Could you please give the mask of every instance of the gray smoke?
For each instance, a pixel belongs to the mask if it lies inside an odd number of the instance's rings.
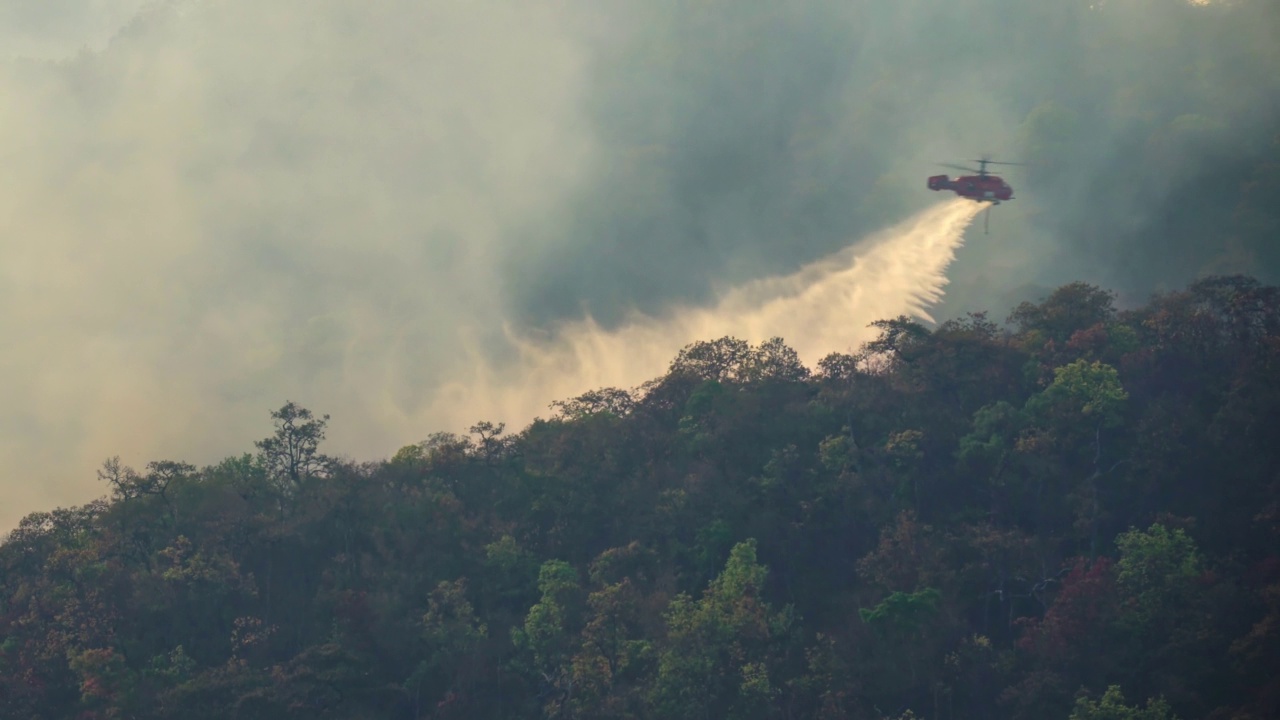
[[[506,388],[523,362],[506,331],[546,344],[563,327],[590,318],[599,331],[623,338],[632,312],[661,317],[677,307],[712,306],[730,289],[766,276],[785,276],[946,198],[925,190],[923,178],[981,153],[1037,163],[1008,173],[1019,198],[993,211],[990,237],[969,233],[939,315],[1007,305],[1055,284],[1077,278],[1110,284],[1136,297],[1212,269],[1275,276],[1278,258],[1256,239],[1274,218],[1260,201],[1273,178],[1260,158],[1275,154],[1280,72],[1275,3],[1256,1],[1199,5],[1173,0],[1086,2],[819,0],[672,0],[424,2],[405,0],[189,0],[158,3],[6,0],[0,7],[0,365],[0,527],[34,509],[84,500],[102,491],[92,472],[110,454],[136,465],[164,457],[205,463],[244,450],[269,431],[267,412],[289,398],[333,417],[330,449],[372,459],[438,430],[463,431],[456,418],[423,414],[482,360]]]

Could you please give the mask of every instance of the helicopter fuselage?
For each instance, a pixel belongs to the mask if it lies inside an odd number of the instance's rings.
[[[1013,200],[1013,188],[999,176],[985,174],[961,176],[951,180],[946,174],[928,177],[928,188],[935,191],[952,190],[959,196],[982,202],[990,202],[997,204],[1002,201]]]

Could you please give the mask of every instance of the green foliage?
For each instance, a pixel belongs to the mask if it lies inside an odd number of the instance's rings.
[[[1167,702],[1160,698],[1149,699],[1144,707],[1125,705],[1123,695],[1118,685],[1110,685],[1099,700],[1095,701],[1085,697],[1079,698],[1068,720],[1177,720],[1177,716],[1173,714]]]
[[[1022,413],[1007,402],[1000,401],[995,404],[983,407],[974,414],[971,432],[959,439],[958,456],[963,462],[993,462],[1013,447],[1017,433],[1026,421]]]
[[[189,679],[197,668],[196,662],[187,655],[183,648],[180,644],[172,652],[155,656],[152,660],[151,665],[147,672],[149,676],[162,679],[167,684],[175,684]]]
[[[641,593],[629,577],[617,583],[609,584],[594,592],[588,597],[589,617],[581,634],[581,646],[572,663],[572,679],[576,691],[569,701],[569,707],[575,717],[630,717],[641,714],[646,705],[644,695],[646,682],[653,673],[656,660],[653,641],[643,637]]]
[[[774,715],[770,705],[777,691],[770,674],[772,647],[790,631],[794,619],[788,612],[774,613],[761,596],[768,570],[756,562],[756,541],[748,540],[734,546],[722,571],[710,584],[698,602],[683,594],[676,597],[666,612],[667,648],[661,653],[653,695],[654,707],[661,717],[680,718],[722,717],[727,718],[760,718]]]
[[[682,349],[670,366],[670,375],[687,375],[706,381],[722,382],[737,379],[741,377],[743,367],[750,361],[751,349],[749,343],[735,338],[726,337],[715,341],[694,343]]]
[[[864,622],[873,627],[893,629],[893,631],[911,633],[918,632],[937,611],[941,595],[936,588],[926,588],[912,593],[894,592],[874,608],[859,608],[859,615]]]
[[[134,677],[126,665],[124,657],[110,647],[67,651],[68,668],[79,677],[82,707],[92,710],[113,707],[127,708],[133,705]]]
[[[513,572],[517,571],[530,560],[530,556],[515,540],[511,535],[505,534],[498,539],[484,547],[486,562],[492,566],[506,572]]]
[[[881,324],[882,336],[856,354],[827,357],[812,377],[780,341],[754,347],[730,338],[687,348],[667,375],[632,393],[601,389],[558,405],[558,416],[511,434],[499,423],[476,423],[467,437],[440,432],[382,462],[357,465],[319,455],[325,420],[291,404],[272,414],[277,434],[258,449],[202,468],[165,460],[135,471],[112,459],[101,468],[110,499],[29,515],[0,543],[0,717],[672,718],[1036,717],[1266,717],[1276,685],[1262,668],[1280,645],[1274,473],[1280,454],[1272,429],[1280,407],[1280,291],[1242,278],[1216,278],[1116,314],[1107,293],[1079,284],[1023,309],[1007,337],[980,314],[932,328],[901,318]],[[1159,699],[1127,707],[1113,684]]]
[[[1059,288],[1040,304],[1023,302],[1012,312],[1009,321],[1016,324],[1020,333],[1030,338],[1050,340],[1059,343],[1067,342],[1074,333],[1111,320],[1114,316],[1114,293],[1077,281]]]
[[[487,637],[487,626],[478,620],[471,605],[466,596],[467,589],[465,579],[452,582],[442,581],[432,593],[427,611],[422,620],[424,628],[424,637],[433,645],[450,649],[474,644]]]
[[[670,375],[693,377],[704,381],[749,383],[799,381],[806,379],[810,374],[800,361],[796,352],[785,344],[781,338],[772,338],[756,346],[736,338],[726,337],[715,341],[694,343],[682,349],[670,366]]]
[[[929,335],[928,330],[921,324],[905,316],[900,316],[892,320],[873,321],[872,326],[882,331],[879,337],[867,344],[866,348],[869,353],[884,355],[896,360],[909,359],[913,350],[917,349]]]
[[[550,716],[557,716],[570,698],[574,676],[571,663],[575,648],[575,636],[581,621],[581,588],[576,570],[565,561],[553,560],[543,563],[539,573],[538,587],[542,595],[541,600],[529,609],[522,627],[511,628],[511,640],[516,649],[528,657],[533,676],[542,679],[557,692],[544,702],[544,710]]]
[[[847,434],[826,437],[819,445],[819,457],[823,467],[832,472],[840,472],[854,467],[856,462],[856,447],[853,441]]]
[[[892,434],[889,438],[884,448],[887,456],[896,467],[903,469],[911,467],[923,457],[920,447],[923,436],[921,430],[909,429],[901,432]]]
[[[1113,427],[1119,424],[1128,394],[1122,386],[1116,369],[1103,363],[1080,360],[1054,370],[1054,381],[1048,388],[1028,401],[1026,410],[1034,416],[1049,416],[1060,422],[1082,421],[1102,427]]]
[[[1203,574],[1202,562],[1194,541],[1180,528],[1170,529],[1157,522],[1144,531],[1133,529],[1119,535],[1115,540],[1120,556],[1117,565],[1119,587],[1133,599],[1133,611],[1141,623],[1146,623],[1158,618],[1176,604],[1185,603],[1194,589],[1194,583]]]

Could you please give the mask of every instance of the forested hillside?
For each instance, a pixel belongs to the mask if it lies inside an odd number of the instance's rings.
[[[89,505],[28,516],[0,547],[0,716],[7,718],[1144,718],[1265,718],[1280,715],[1280,686],[1273,664],[1280,650],[1280,290],[1243,277],[1210,278],[1125,312],[1100,288],[1076,283],[1015,311],[1005,327],[980,314],[929,329],[906,318],[882,321],[880,338],[855,355],[833,354],[809,370],[780,339],[754,346],[728,337],[687,347],[663,376],[632,392],[606,388],[555,404],[553,415],[514,434],[482,421],[468,437],[439,434],[382,462],[360,463],[323,455],[326,418],[289,402],[272,414],[276,430],[251,452],[205,468],[159,460],[136,471],[110,460],[100,473],[111,497]]]

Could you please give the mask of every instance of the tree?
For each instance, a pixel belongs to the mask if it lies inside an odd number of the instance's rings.
[[[1132,618],[1141,625],[1145,626],[1162,618],[1173,620],[1166,614],[1185,607],[1195,582],[1203,572],[1198,551],[1194,542],[1181,528],[1170,529],[1157,522],[1144,531],[1132,529],[1115,538],[1120,557],[1117,566],[1117,583],[1130,600],[1129,609]]]
[[[329,415],[316,419],[310,411],[290,401],[271,414],[276,430],[274,436],[256,442],[270,475],[279,482],[286,482],[296,489],[304,480],[323,472],[331,460],[317,451],[324,438]]]
[[[636,402],[634,396],[629,392],[616,388],[602,388],[587,392],[575,398],[565,401],[553,401],[549,406],[556,411],[558,418],[569,420],[575,420],[603,413],[618,417],[626,416],[634,409]]]
[[[136,678],[126,665],[124,657],[113,648],[94,648],[90,649],[72,649],[68,651],[68,666],[80,679],[81,705],[86,711],[79,717],[104,718],[120,717],[134,711]]]
[[[404,685],[412,697],[416,713],[420,713],[425,701],[441,701],[453,696],[455,702],[466,703],[474,690],[480,675],[484,642],[488,637],[488,626],[480,621],[467,597],[467,583],[465,579],[454,581],[441,581],[431,593],[427,611],[422,617],[423,637],[427,644],[427,655]],[[421,697],[425,689],[426,697]]]
[[[859,617],[873,632],[883,647],[883,652],[906,658],[907,676],[897,681],[911,690],[920,682],[921,667],[928,652],[930,630],[939,615],[942,596],[937,588],[927,587],[913,592],[895,591],[874,607],[858,609]]]
[[[188,477],[196,471],[195,466],[184,462],[168,461],[156,461],[148,463],[146,475],[140,475],[133,469],[122,465],[117,455],[104,462],[103,466],[98,472],[99,479],[106,482],[111,486],[114,497],[124,500],[129,500],[148,495],[156,495],[168,502],[166,493],[170,485],[175,481]]]
[[[865,344],[864,355],[885,357],[890,363],[909,362],[919,350],[923,348],[931,332],[920,323],[904,315],[890,320],[881,320],[873,322],[870,326],[878,328],[881,333],[879,337]]]
[[[768,569],[756,562],[756,541],[746,540],[734,546],[723,570],[711,583],[697,602],[684,593],[674,598],[667,612],[667,639],[659,660],[658,674],[652,697],[656,716],[693,719],[711,717],[738,720],[775,717],[782,678],[776,676],[779,644],[789,635],[794,620],[788,610],[776,614],[760,596]]]
[[[653,670],[653,642],[643,637],[641,595],[637,586],[630,578],[623,578],[620,582],[608,585],[590,594],[588,598],[589,615],[581,634],[581,647],[572,660],[574,683],[578,694],[571,706],[573,716],[583,718],[612,718],[635,717],[643,715],[645,682]]]
[[[574,679],[570,664],[582,609],[580,581],[576,570],[565,561],[551,560],[543,564],[539,573],[538,586],[542,596],[540,601],[529,609],[522,627],[511,629],[512,643],[527,656],[543,687],[544,710],[549,717],[559,716],[574,699]]]
[[[1121,602],[1116,586],[1114,561],[1104,556],[1092,561],[1082,558],[1075,559],[1048,609],[1041,618],[1023,618],[1018,623],[1026,628],[1017,645],[1043,671],[1086,684],[1106,678],[1116,671],[1116,659],[1123,655],[1118,651],[1124,637],[1116,627]],[[1049,700],[1048,693],[1042,692],[1040,701]]]
[[[1055,369],[1053,382],[1043,391],[1028,401],[1026,410],[1042,422],[1048,421],[1063,427],[1070,427],[1082,424],[1100,429],[1114,427],[1119,424],[1123,407],[1128,395],[1121,384],[1115,368],[1097,361],[1078,360],[1070,364]]]
[[[1075,529],[1088,539],[1091,554],[1096,553],[1099,529],[1103,518],[1100,481],[1124,462],[1123,458],[1112,462],[1104,455],[1103,430],[1119,427],[1128,397],[1115,368],[1097,361],[1078,360],[1054,370],[1054,380],[1047,388],[1027,401],[1025,408],[1028,421],[1040,430],[1031,442],[1024,441],[1023,445],[1040,444],[1047,453],[1057,453],[1058,459],[1054,474],[1061,476],[1068,498],[1074,501]]]
[[[277,433],[250,453],[201,468],[166,460],[133,471],[114,459],[101,469],[109,496],[90,505],[31,514],[0,543],[0,717],[469,718],[819,718],[952,717],[1075,718],[1274,717],[1280,692],[1269,662],[1280,646],[1280,464],[1280,291],[1246,278],[1210,278],[1131,310],[1109,316],[1105,299],[1078,287],[1057,299],[1080,312],[1034,306],[1026,328],[1003,332],[979,314],[930,329],[903,319],[884,323],[878,353],[830,356],[812,378],[781,340],[746,347],[732,340],[693,348],[671,372],[634,395],[606,388],[557,406],[562,412],[513,434],[497,423],[476,423],[470,437],[439,433],[381,463],[332,462],[319,453],[326,422],[291,403],[273,414]],[[1111,684],[1152,702],[1130,706]]]
[[[686,375],[702,380],[711,380],[722,382],[738,379],[745,363],[749,361],[751,354],[750,344],[737,338],[726,337],[713,341],[702,341],[691,344],[681,349],[669,368],[669,375]]]
[[[1016,324],[1019,335],[1027,336],[1033,333],[1056,343],[1064,343],[1076,332],[1110,320],[1115,316],[1114,293],[1083,282],[1074,282],[1057,289],[1046,300],[1039,304],[1023,302],[1010,314],[1009,321]]]
[[[1079,698],[1068,720],[1178,720],[1162,697],[1149,699],[1144,707],[1124,705],[1124,698],[1119,686],[1111,685],[1099,700],[1095,701],[1087,697]]]

